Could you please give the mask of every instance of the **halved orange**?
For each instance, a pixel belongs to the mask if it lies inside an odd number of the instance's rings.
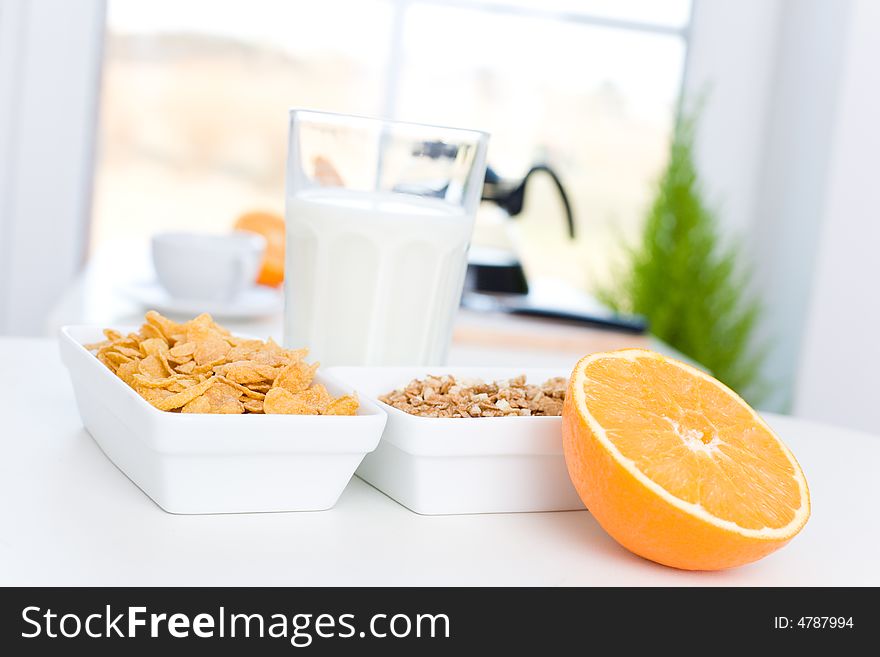
[[[647,559],[680,569],[711,570],[729,568],[752,562],[784,546],[803,528],[811,512],[806,478],[792,453],[750,406],[725,385],[688,364],[646,350],[630,349],[589,355],[580,360],[572,373],[563,411],[564,451],[569,473],[580,496],[600,525],[624,547]]]

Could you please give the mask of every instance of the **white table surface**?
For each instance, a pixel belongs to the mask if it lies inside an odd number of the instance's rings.
[[[192,516],[167,515],[108,461],[81,425],[70,385],[53,340],[0,338],[0,373],[4,389],[0,403],[0,585],[880,585],[880,514],[877,507],[880,502],[880,438],[777,416],[767,417],[799,457],[811,488],[814,514],[803,532],[789,546],[757,563],[727,572],[687,574],[634,557],[608,537],[587,512],[538,513],[431,517],[415,515],[360,480],[353,479],[335,508],[326,512]]]

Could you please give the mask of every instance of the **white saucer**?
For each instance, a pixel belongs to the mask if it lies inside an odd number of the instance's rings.
[[[130,284],[120,288],[122,293],[146,308],[153,309],[165,314],[191,317],[206,312],[217,318],[236,319],[250,319],[280,314],[284,305],[281,291],[264,286],[256,285],[245,290],[232,301],[209,301],[182,299],[177,299],[170,296],[167,291],[156,282],[142,282]]]

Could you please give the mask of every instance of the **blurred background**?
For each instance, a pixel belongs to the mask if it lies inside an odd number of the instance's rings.
[[[563,201],[550,177],[535,175],[517,218],[500,220],[490,203],[478,218],[475,244],[515,248],[530,283],[549,282],[591,311],[601,306],[646,317],[652,338],[716,372],[763,408],[880,432],[880,342],[875,338],[880,317],[880,229],[877,154],[880,150],[880,3],[859,0],[254,0],[78,0],[0,0],[0,335],[44,336],[67,321],[111,321],[127,312],[113,287],[142,267],[150,235],[163,230],[227,231],[245,211],[283,214],[289,106],[482,129],[491,133],[489,164],[502,180],[520,181],[534,164],[549,164],[565,188],[575,223],[573,239],[566,230]],[[548,320],[528,327],[549,334],[559,329]]]

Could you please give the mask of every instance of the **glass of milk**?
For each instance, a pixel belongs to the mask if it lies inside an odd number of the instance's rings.
[[[488,135],[484,132],[292,109],[287,170],[285,302],[285,344],[291,347],[309,346],[312,357],[325,365],[438,365],[444,364],[465,275],[467,252],[482,191]]]

